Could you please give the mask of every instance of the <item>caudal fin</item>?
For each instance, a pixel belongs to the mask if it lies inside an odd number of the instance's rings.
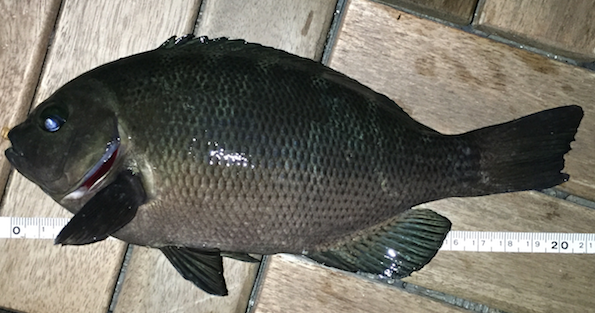
[[[481,162],[480,162],[479,193],[494,193],[549,188],[565,182],[569,179],[569,175],[561,172],[564,167],[564,156],[570,149],[570,144],[573,140],[583,115],[582,107],[571,105],[542,111],[513,121],[476,130],[462,135],[469,138],[474,144],[479,146]]]

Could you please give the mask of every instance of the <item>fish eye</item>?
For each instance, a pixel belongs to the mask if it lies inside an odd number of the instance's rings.
[[[44,124],[45,129],[50,132],[54,132],[60,129],[60,128],[65,122],[65,120],[59,116],[55,115],[51,115],[51,116],[46,117]]]
[[[44,109],[40,115],[40,120],[42,129],[49,132],[55,132],[59,130],[66,122],[67,117],[66,110],[57,106],[51,106]]]

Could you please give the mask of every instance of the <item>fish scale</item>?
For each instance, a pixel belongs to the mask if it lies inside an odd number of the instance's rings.
[[[556,186],[569,178],[560,172],[583,113],[576,105],[544,111],[510,122],[456,135],[443,135],[413,120],[394,101],[319,63],[274,49],[238,40],[197,38],[171,38],[158,49],[114,61],[81,75],[58,90],[7,135],[13,145],[4,153],[18,170],[75,215],[55,240],[63,244],[88,244],[112,235],[127,242],[160,249],[182,275],[209,293],[226,295],[221,255],[252,261],[248,253],[265,254],[286,253],[304,254],[319,262],[345,270],[368,272],[391,278],[401,278],[424,266],[435,255],[450,228],[449,220],[429,210],[408,210],[414,205],[450,196],[473,196]],[[89,169],[109,167],[105,175],[94,181],[97,174]]]

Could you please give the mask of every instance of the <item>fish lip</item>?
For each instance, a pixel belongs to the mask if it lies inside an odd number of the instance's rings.
[[[14,138],[15,129],[17,129],[20,125],[18,125],[14,127],[6,134],[6,138],[10,143],[12,145],[5,150],[5,155],[10,163],[15,167],[19,168],[16,166],[24,156],[24,152],[17,148],[14,143]],[[26,123],[25,121],[21,126],[22,125]]]
[[[80,179],[80,183],[76,185],[73,189],[64,196],[63,199],[79,199],[89,192],[91,192],[97,188],[100,184],[108,175],[113,167],[118,156],[118,154],[121,143],[120,137],[114,137],[111,141],[107,143],[105,152],[95,165],[85,173],[85,175]]]
[[[14,166],[16,160],[23,155],[22,153],[17,151],[14,147],[10,147],[5,150],[5,155],[9,162]]]
[[[16,148],[12,147],[8,147],[4,152],[4,154],[7,159],[11,165],[12,167],[17,169],[21,168],[23,153],[19,151]]]

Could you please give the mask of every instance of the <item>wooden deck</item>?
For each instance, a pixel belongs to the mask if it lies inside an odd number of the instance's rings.
[[[320,60],[329,31],[334,35],[327,64],[392,98],[416,119],[444,133],[457,133],[504,121],[547,108],[570,104],[580,104],[586,113],[565,165],[572,179],[558,189],[571,195],[568,199],[595,199],[595,72],[567,64],[368,0],[347,0],[342,7],[340,23],[330,24],[335,16],[336,0],[227,0],[127,1],[105,0],[92,1],[54,0],[30,1],[0,0],[0,127],[12,127],[24,118],[31,105],[38,104],[64,83],[83,72],[111,60],[153,48],[172,35],[192,34],[241,38],[273,46],[310,58]],[[282,255],[269,258],[260,276],[256,296],[249,300],[258,266],[225,259],[225,273],[230,291],[229,297],[210,297],[181,278],[158,251],[134,246],[126,258],[127,244],[115,240],[81,247],[57,247],[47,240],[0,239],[0,308],[20,312],[245,312],[249,303],[254,303],[253,312],[464,312],[468,309],[485,312],[595,312],[595,271],[593,255],[440,252],[428,266],[407,279],[407,290],[353,274],[329,269],[297,257]],[[526,18],[517,24],[507,15],[532,16],[535,1],[518,8],[496,0],[476,1],[460,0],[455,8],[446,1],[389,0],[408,12],[417,11],[456,23],[470,23],[474,11],[477,18],[466,28],[517,40],[516,45],[527,45],[585,62],[595,61],[595,24],[588,13],[595,1],[575,1],[563,10],[565,22]],[[451,218],[454,230],[594,233],[595,229],[595,210],[536,191],[465,199],[446,199],[419,206],[435,210]],[[71,215],[11,168],[2,154],[0,161],[1,216],[67,217]],[[552,17],[557,13],[553,0],[541,7]],[[550,38],[535,29],[559,29]],[[415,286],[443,296],[424,296]],[[2,152],[10,145],[6,140],[0,140]]]

